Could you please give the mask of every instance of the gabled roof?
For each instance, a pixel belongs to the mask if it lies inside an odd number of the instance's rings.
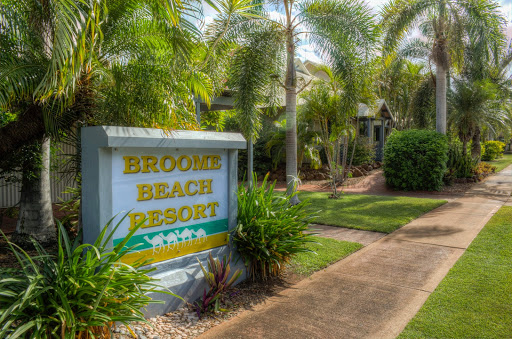
[[[313,76],[312,75],[309,71],[307,67],[305,65],[299,58],[295,58],[295,68],[298,73],[301,73],[309,77]]]
[[[371,108],[364,104],[359,104],[358,112],[357,117],[362,118],[378,118],[382,117],[388,119],[395,120],[387,104],[384,99],[377,99],[375,107]]]

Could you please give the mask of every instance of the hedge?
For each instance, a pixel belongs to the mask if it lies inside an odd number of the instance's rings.
[[[387,184],[396,189],[403,190],[440,190],[443,185],[443,178],[446,171],[446,165],[448,158],[448,138],[444,135],[433,131],[421,130],[408,130],[404,131],[395,131],[390,135],[384,148],[384,174]]]
[[[498,141],[486,141],[483,145],[482,160],[485,161],[490,161],[494,160],[503,156],[505,145],[505,143]]]

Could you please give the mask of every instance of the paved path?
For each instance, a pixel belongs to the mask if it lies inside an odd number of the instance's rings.
[[[512,165],[502,172],[475,186],[463,196],[426,214],[391,234],[372,243],[361,250],[285,290],[249,311],[206,332],[203,338],[395,338],[415,314],[494,213],[505,203],[512,203],[509,199],[512,191]]]

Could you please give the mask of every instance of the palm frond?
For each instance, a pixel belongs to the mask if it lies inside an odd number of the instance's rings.
[[[278,69],[283,69],[283,37],[271,22],[263,22],[258,30],[252,32],[245,37],[246,41],[236,52],[233,57],[230,75],[229,88],[233,90],[234,96],[235,108],[238,112],[239,124],[242,128],[242,132],[247,139],[251,139],[255,141],[261,126],[260,108],[258,106],[268,102],[268,91],[276,91],[276,84],[272,82],[272,77]],[[271,99],[276,98],[272,95],[269,95]]]

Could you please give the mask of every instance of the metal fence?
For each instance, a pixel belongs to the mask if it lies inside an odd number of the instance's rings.
[[[76,182],[72,179],[71,175],[63,175],[62,172],[65,168],[60,167],[50,173],[51,187],[51,192],[52,202],[59,203],[61,199],[65,200],[71,198],[71,194],[64,194],[68,187],[76,187]],[[19,202],[21,194],[20,192],[21,188],[21,183],[7,183],[2,179],[0,179],[0,208],[7,208],[15,205]],[[71,154],[75,152],[75,148],[73,146],[65,144],[60,144],[56,153],[52,160],[53,161],[60,159],[63,154]]]

